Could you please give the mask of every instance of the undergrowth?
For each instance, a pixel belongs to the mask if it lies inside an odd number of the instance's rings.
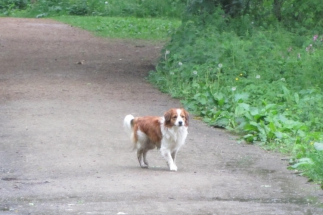
[[[187,0],[121,0],[48,0],[1,0],[0,5],[0,13],[3,16],[32,17],[37,17],[37,18],[58,16],[63,15],[92,16],[102,16],[135,17],[139,18],[156,17],[180,18],[183,10],[186,6]]]
[[[318,182],[323,182],[323,108],[322,97],[323,77],[321,73],[323,66],[321,58],[323,54],[323,32],[314,32],[300,33],[287,31],[278,24],[274,26],[255,26],[253,21],[247,15],[237,19],[231,20],[219,9],[212,15],[201,18],[189,17],[173,35],[170,43],[165,46],[159,63],[155,71],[150,72],[149,79],[163,91],[181,99],[184,105],[192,112],[199,116],[207,123],[212,126],[225,128],[240,135],[241,139],[249,143],[258,143],[267,149],[276,150],[291,155],[290,168],[298,169],[301,173]]]

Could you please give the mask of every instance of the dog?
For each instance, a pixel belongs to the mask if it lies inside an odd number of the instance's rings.
[[[132,115],[127,115],[124,119],[124,126],[130,135],[131,140],[134,145],[133,150],[137,149],[137,156],[139,163],[142,168],[148,168],[147,153],[148,151],[157,147],[160,151],[162,156],[165,158],[170,171],[177,171],[177,167],[175,163],[177,153],[181,147],[185,144],[185,140],[187,136],[188,132],[189,118],[189,113],[185,109],[181,108],[172,108],[165,113],[164,116],[159,117],[157,116],[153,116],[135,117]]]

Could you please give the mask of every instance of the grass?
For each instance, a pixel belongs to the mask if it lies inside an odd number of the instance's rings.
[[[39,1],[27,0],[0,0],[0,14],[7,16],[39,17],[48,17],[66,15],[100,16],[121,17],[130,17],[145,18],[152,17],[156,18],[160,17],[169,18],[180,18],[183,11],[186,6],[187,2],[186,0],[141,0],[107,0],[109,1],[101,0],[43,0]]]
[[[22,0],[4,0],[0,4],[0,16],[36,18],[51,18],[95,33],[95,35],[104,37],[128,39],[161,40],[166,40],[172,31],[180,26],[181,22],[179,18],[186,5],[186,1],[178,0],[149,0],[141,1],[125,0],[121,1],[117,0],[111,0],[107,1],[101,0],[86,0],[82,1],[68,0],[56,1],[44,0],[40,1]]]
[[[99,17],[91,16],[87,17],[81,16],[60,16],[58,17],[53,17],[55,20],[75,26],[95,33],[95,35],[103,37],[130,39],[159,40],[163,40],[167,39],[170,35],[176,28],[180,26],[181,22],[179,20],[171,19],[146,18],[124,17]]]

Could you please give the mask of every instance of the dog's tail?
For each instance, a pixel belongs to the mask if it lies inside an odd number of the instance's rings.
[[[131,141],[134,145],[133,144],[133,149],[134,151],[136,147],[135,144],[134,135],[135,135],[133,130],[134,120],[134,116],[132,115],[127,115],[124,119],[123,125],[125,130],[126,130],[126,131],[130,136]]]
[[[130,134],[132,134],[133,130],[132,127],[133,129],[133,124],[134,116],[132,115],[127,115],[124,119],[123,125],[125,130]]]

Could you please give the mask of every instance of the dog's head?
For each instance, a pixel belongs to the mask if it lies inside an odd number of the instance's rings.
[[[189,114],[186,110],[182,108],[180,109],[173,108],[169,110],[164,114],[165,122],[165,124],[167,127],[178,126],[178,127],[185,126],[187,127],[189,124]]]

